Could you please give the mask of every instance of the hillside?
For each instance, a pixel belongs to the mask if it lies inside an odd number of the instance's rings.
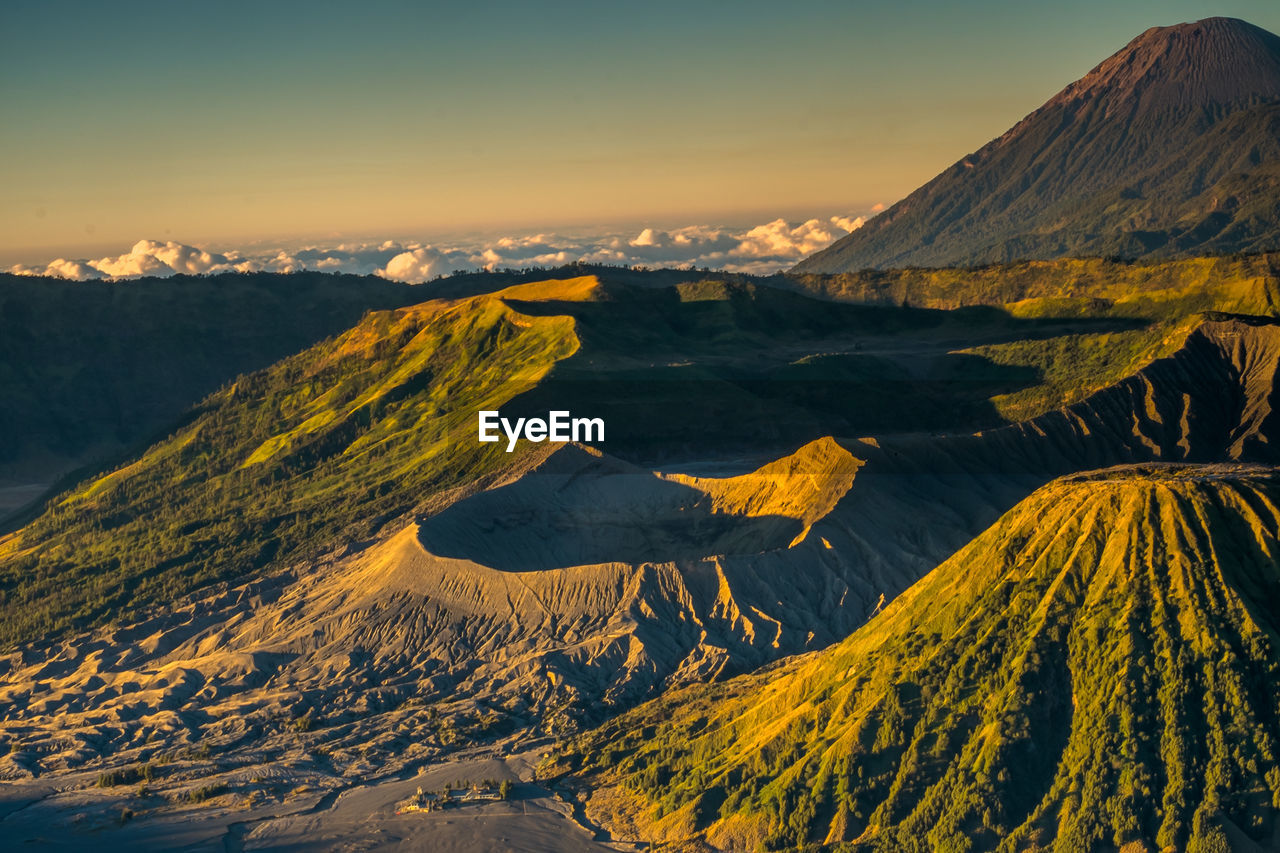
[[[11,702],[0,731],[12,754],[3,771],[13,778],[135,762],[205,742],[229,765],[307,749],[326,749],[335,768],[366,767],[372,753],[393,768],[507,732],[568,732],[679,684],[726,676],[838,641],[1046,480],[1087,467],[1150,460],[1273,460],[1280,325],[1257,319],[1202,319],[1170,342],[1171,352],[1067,408],[980,432],[887,434],[863,439],[818,438],[782,455],[768,455],[774,434],[763,434],[758,465],[724,457],[653,468],[626,461],[627,441],[594,447],[527,444],[510,456],[471,441],[475,406],[516,406],[578,360],[602,372],[637,371],[628,335],[611,351],[598,331],[610,304],[642,335],[699,365],[741,371],[759,357],[760,342],[827,353],[844,338],[822,331],[833,310],[822,304],[805,325],[761,339],[756,310],[778,296],[745,291],[668,305],[670,326],[636,324],[635,293],[587,278],[522,286],[486,296],[372,315],[353,330],[216,395],[191,424],[126,467],[82,483],[4,543],[5,631],[17,647],[0,673],[0,694]],[[858,340],[921,347],[956,333],[947,318],[896,309],[874,314],[851,306],[842,321],[884,327]],[[793,409],[724,379],[711,383],[778,416]],[[614,394],[641,409],[645,401],[624,384]],[[412,725],[416,747],[385,733]],[[906,386],[929,395],[928,376]],[[812,415],[811,430],[837,422]],[[305,716],[305,739],[292,725]]]
[[[214,393],[173,434],[120,467],[87,478],[52,500],[34,520],[0,541],[5,656],[0,659],[0,774],[15,792],[75,810],[132,802],[166,821],[202,790],[216,791],[197,811],[211,820],[233,804],[277,814],[302,796],[329,801],[362,778],[389,780],[481,750],[522,753],[677,687],[727,678],[793,654],[835,645],[1047,480],[1087,468],[1144,461],[1275,461],[1280,324],[1265,318],[1203,315],[1155,325],[1114,318],[1018,318],[991,308],[948,310],[831,304],[741,281],[640,288],[581,278],[515,285],[496,293],[369,314],[354,328]],[[555,401],[610,424],[599,446],[522,443],[514,454],[473,440],[478,407],[533,414]],[[1028,419],[1009,424],[997,401],[1024,392]],[[145,775],[145,796],[112,789]]]
[[[853,233],[795,266],[795,273],[838,273],[864,269],[914,266],[937,267],[1074,256],[1165,257],[1280,249],[1280,37],[1236,19],[1210,18],[1199,22],[1149,29],[992,142],[964,158]]]
[[[388,309],[422,300],[420,290],[376,278],[303,273],[294,275],[242,274],[117,282],[78,282],[0,274],[0,395],[6,403],[0,410],[0,518],[10,507],[4,489],[13,485],[28,485],[28,498],[81,465],[100,464],[163,435],[184,411],[240,374],[257,370],[352,326],[368,310]]]
[[[622,837],[672,841],[677,848],[776,849],[820,841],[867,850],[1249,849],[1245,840],[1270,840],[1280,802],[1279,722],[1273,700],[1278,655],[1275,600],[1280,591],[1280,474],[1265,467],[1132,466],[1063,478],[1036,492],[840,645],[725,684],[678,690],[579,739],[556,762],[588,796],[587,812]]]
[[[0,541],[0,577],[5,638],[46,636],[151,602],[168,601],[213,580],[243,577],[272,564],[366,537],[383,522],[450,488],[471,485],[503,466],[520,463],[497,448],[473,442],[475,410],[500,405],[529,387],[578,346],[569,317],[518,317],[498,298],[478,297],[461,303],[439,302],[370,314],[354,328],[259,373],[245,375],[207,399],[168,437],[126,464],[85,481],[50,501],[33,521]]]
[[[370,314],[355,328],[219,390],[188,413],[173,434],[112,469],[90,476],[50,501],[29,523],[0,541],[0,641],[7,644],[55,635],[187,593],[209,582],[239,579],[365,539],[390,522],[521,471],[523,455],[473,441],[477,409],[497,406],[516,416],[564,407],[607,419],[609,452],[635,462],[683,452],[685,459],[741,453],[768,461],[824,435],[1001,423],[987,398],[1034,382],[1035,374],[1010,365],[974,371],[975,358],[949,355],[956,348],[1066,332],[1091,334],[1117,326],[1107,321],[1012,321],[1007,316],[831,305],[777,290],[711,283],[654,289],[602,284],[594,277],[514,286],[498,293]],[[952,383],[961,363],[970,373]]]
[[[85,476],[166,436],[189,408],[240,375],[262,369],[351,327],[367,312],[398,308],[432,299],[465,299],[556,276],[544,270],[459,273],[423,286],[405,285],[377,277],[305,272],[288,274],[254,273],[83,282],[0,273],[0,394],[6,402],[0,410],[0,521],[67,476]],[[678,271],[637,272],[629,269],[580,265],[562,271],[568,276],[597,274],[636,286],[669,286],[698,276]]]
[[[908,305],[921,308],[952,309],[967,306],[1000,307],[1019,317],[1117,316],[1171,321],[1198,312],[1212,311],[1275,316],[1280,306],[1280,256],[1274,253],[1245,256],[1201,257],[1166,261],[1144,260],[1129,261],[1077,258],[997,264],[974,268],[866,270],[832,275],[795,275],[781,280],[784,285],[823,299],[874,305]]]

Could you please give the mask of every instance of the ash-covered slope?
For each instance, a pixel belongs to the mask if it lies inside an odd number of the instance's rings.
[[[454,522],[425,519],[345,556],[187,601],[138,622],[73,638],[37,653],[28,648],[7,658],[0,682],[0,735],[10,747],[0,769],[6,778],[25,778],[100,762],[144,762],[174,750],[214,742],[225,759],[265,764],[298,758],[309,745],[322,744],[334,767],[368,768],[380,760],[383,772],[447,752],[454,746],[522,729],[555,732],[640,701],[671,675],[681,682],[710,677],[726,665],[731,645],[773,642],[778,625],[760,611],[742,611],[710,547],[783,548],[849,489],[856,463],[835,441],[822,440],[748,475],[711,481],[649,473],[572,444],[555,451],[513,484],[475,497],[528,513],[544,500],[559,501],[547,514],[561,518],[560,542],[526,538],[547,532],[537,525],[493,536],[511,549],[504,570],[432,551],[432,542],[445,538]],[[646,562],[626,549],[648,533],[653,543],[685,552]],[[589,534],[585,547],[616,557],[586,564],[572,537]],[[762,601],[788,593],[759,583],[746,592]],[[701,526],[712,522],[730,536],[717,542],[703,540]],[[476,544],[466,532],[436,551]]]
[[[884,851],[1056,849],[1251,849],[1272,839],[1280,797],[1279,719],[1274,701],[1277,686],[1280,577],[1280,475],[1274,467],[1146,465],[1067,477],[1040,489],[839,646],[727,683],[681,690],[631,712],[575,743],[558,761],[588,797],[587,813],[624,837],[675,842],[676,849],[783,849],[818,842]]]
[[[1149,29],[984,148],[966,157],[855,232],[795,266],[794,273],[839,273],[863,269],[914,266],[935,267],[1069,256],[1167,256],[1280,249],[1280,37],[1237,19],[1211,18],[1199,22]]]

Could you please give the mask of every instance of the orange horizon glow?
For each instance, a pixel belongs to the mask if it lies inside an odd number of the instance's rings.
[[[0,18],[0,263],[33,262],[123,248],[144,237],[202,245],[342,235],[414,235],[663,222],[666,226],[857,213],[901,197],[999,134],[1147,27],[1225,13],[1280,30],[1280,9],[1258,0],[1139,0],[1120,10],[1099,0],[1051,8],[986,0],[961,6],[926,0],[898,9],[871,3],[810,0],[784,7],[752,0],[729,7],[667,2],[633,8],[499,2],[463,8],[378,0],[356,7],[331,1],[254,5],[231,0],[213,16],[195,7],[129,0],[116,4],[5,4]]]

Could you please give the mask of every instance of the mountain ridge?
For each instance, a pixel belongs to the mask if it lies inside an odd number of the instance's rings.
[[[854,232],[794,266],[793,273],[837,273],[869,268],[966,265],[1068,256],[1163,257],[1279,248],[1280,154],[1280,37],[1236,19],[1208,19],[1196,23],[1149,30],[982,148],[964,158]]]
[[[1037,487],[1055,476],[1101,465],[1154,460],[1273,459],[1280,325],[1268,318],[1203,320],[1174,352],[1077,404],[1019,423],[971,434],[818,440],[745,473],[726,476],[652,470],[576,445],[529,447],[475,482],[424,497],[371,538],[357,537],[357,513],[328,553],[267,572],[271,564],[195,591],[177,608],[140,597],[114,625],[16,649],[0,672],[0,694],[13,700],[0,731],[22,729],[22,742],[46,757],[6,764],[12,777],[133,758],[205,738],[233,752],[276,742],[281,711],[316,720],[312,743],[329,743],[345,763],[377,731],[378,721],[418,719],[419,707],[388,717],[408,695],[456,706],[460,715],[558,733],[634,703],[668,686],[745,671],[785,655],[837,642]],[[393,338],[442,318],[457,329],[459,310],[493,314],[495,299],[434,305],[375,318],[313,354],[326,359],[381,350],[379,328]],[[406,347],[405,360],[376,366],[368,389],[349,388],[345,406],[359,408],[402,383],[404,367],[420,357],[419,347]],[[109,477],[69,494],[64,513],[123,486]],[[51,551],[61,546],[36,539],[0,543],[10,566],[19,565],[23,547]],[[235,460],[251,459],[267,431],[237,445]],[[151,716],[162,711],[190,721],[152,731]],[[302,398],[287,424],[312,422],[316,415]],[[183,687],[154,680],[175,667],[189,673]],[[235,725],[216,724],[218,707],[238,707]],[[158,685],[140,696],[116,689],[135,681]],[[122,717],[110,733],[94,721],[105,711]],[[198,446],[181,434],[160,456]],[[582,293],[580,285],[543,287],[544,295]],[[320,708],[348,708],[320,724]],[[27,593],[31,613],[40,613],[41,597]],[[280,463],[274,453],[252,467]],[[144,736],[158,744],[139,753]]]
[[[1193,315],[1172,325],[1093,317],[1020,319],[996,309],[935,310],[826,303],[748,283],[696,282],[660,290],[612,286],[590,277],[521,285],[498,293],[372,313],[350,330],[217,392],[171,436],[123,466],[77,484],[0,545],[7,654],[0,658],[0,775],[20,789],[149,775],[149,809],[165,815],[197,785],[219,791],[209,807],[247,800],[282,809],[304,785],[319,799],[375,774],[399,776],[471,749],[515,748],[573,732],[677,686],[726,677],[840,641],[1049,478],[1123,462],[1273,459],[1280,322],[1264,317]],[[514,454],[474,442],[476,408],[546,413],[548,401],[568,401],[572,410],[607,415],[610,442],[600,447],[523,443]],[[1064,407],[1056,389],[1039,396],[1035,416],[1010,424],[985,405],[991,394],[1045,383],[1046,375],[1092,393]],[[654,442],[692,441],[715,423],[721,456],[685,455],[669,466],[645,461]],[[727,435],[742,437],[754,455],[725,457]],[[858,436],[852,427],[888,423],[900,431]],[[872,399],[889,419],[859,420]],[[910,394],[931,411],[892,408]],[[89,795],[101,806],[120,794]]]
[[[641,838],[689,850],[793,849],[821,842],[840,850],[1242,849],[1270,838],[1280,804],[1279,723],[1267,697],[1280,660],[1273,596],[1280,585],[1276,532],[1280,517],[1280,473],[1267,466],[1141,465],[1063,477],[1037,491],[843,643],[719,685],[687,688],[650,703],[577,740],[548,766],[585,792],[588,815],[627,838]]]
[[[1139,101],[1131,109],[1214,106],[1280,98],[1280,37],[1238,18],[1215,17],[1164,27],[1151,27],[1046,103],[1046,107],[1103,97],[1115,90]],[[1112,101],[1111,110],[1129,105]]]

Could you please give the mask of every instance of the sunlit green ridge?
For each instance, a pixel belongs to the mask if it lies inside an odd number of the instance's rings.
[[[54,501],[39,518],[0,542],[5,641],[62,630],[152,600],[169,600],[209,581],[232,578],[312,552],[317,548],[369,536],[385,519],[407,512],[443,490],[473,483],[513,461],[499,449],[473,441],[475,410],[495,407],[532,386],[556,360],[571,354],[578,345],[570,318],[522,316],[497,297],[480,297],[456,303],[432,302],[412,308],[374,313],[346,333],[237,382],[207,399],[182,428],[129,464],[84,483]]]
[[[595,789],[588,812],[613,827],[617,834],[737,850],[793,848],[814,841],[884,851],[1155,849],[1219,850],[1227,840],[1270,838],[1280,802],[1280,730],[1273,684],[1280,669],[1275,602],[1280,594],[1280,479],[1273,468],[1148,466],[1064,478],[1037,492],[840,645],[719,686],[689,688],[642,707],[573,745],[558,761]]]

